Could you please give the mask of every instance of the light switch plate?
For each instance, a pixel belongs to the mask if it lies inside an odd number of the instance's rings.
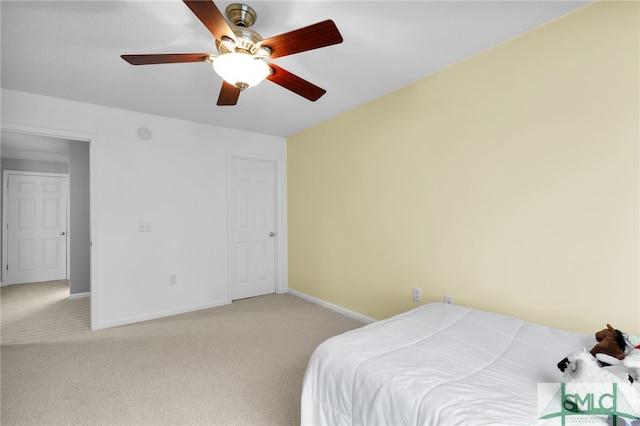
[[[152,228],[152,222],[150,221],[144,220],[140,220],[138,223],[138,228],[139,232],[151,232]]]

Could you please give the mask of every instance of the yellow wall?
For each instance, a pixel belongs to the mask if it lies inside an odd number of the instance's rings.
[[[558,327],[588,332],[603,328],[606,322],[631,333],[640,334],[639,93],[639,4],[635,2],[605,2],[593,4],[288,139],[289,288],[380,320],[418,305],[411,300],[412,287],[422,288],[422,303],[442,300],[445,294],[454,296],[456,303],[491,310]]]

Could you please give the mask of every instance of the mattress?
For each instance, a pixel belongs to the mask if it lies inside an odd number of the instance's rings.
[[[562,375],[555,365],[566,355],[584,346],[586,335],[548,327],[511,317],[458,305],[433,303],[334,337],[322,343],[313,353],[304,378],[301,405],[301,422],[305,425],[486,425],[494,424],[525,425],[535,424],[537,419],[537,383],[559,383]]]

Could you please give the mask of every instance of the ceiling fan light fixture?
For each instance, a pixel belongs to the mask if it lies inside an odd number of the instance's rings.
[[[267,77],[270,73],[270,69],[266,62],[260,58],[256,58],[246,53],[233,52],[218,56],[213,62],[213,70],[228,83],[231,84],[241,90],[257,85]]]
[[[265,62],[268,60],[342,43],[343,39],[333,20],[329,19],[307,26],[273,36],[266,39],[250,28],[256,21],[257,15],[254,9],[241,3],[232,4],[226,8],[227,19],[221,12],[212,0],[183,0],[186,5],[214,37],[219,56],[209,53],[180,53],[121,55],[122,59],[133,65],[142,65],[199,62],[211,62],[215,72],[224,79],[216,105],[223,106],[236,105],[241,91],[258,84],[265,79],[311,101],[315,101],[325,94],[325,90],[274,64]]]

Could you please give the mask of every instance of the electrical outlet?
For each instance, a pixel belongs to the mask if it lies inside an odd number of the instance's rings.
[[[444,303],[449,304],[454,304],[454,300],[453,296],[444,295]]]
[[[171,275],[169,275],[169,285],[176,285],[177,283],[177,275],[173,274]]]
[[[421,290],[418,288],[413,288],[412,299],[417,302],[420,302],[421,298]]]

